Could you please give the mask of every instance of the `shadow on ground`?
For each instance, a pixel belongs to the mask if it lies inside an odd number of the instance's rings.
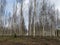
[[[54,37],[15,37],[17,38],[11,37],[0,37],[0,45],[60,45],[60,40],[58,38]]]

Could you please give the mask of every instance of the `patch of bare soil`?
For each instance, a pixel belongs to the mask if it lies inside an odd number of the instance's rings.
[[[56,38],[42,38],[38,37],[34,38],[28,37],[21,38],[23,37],[19,38],[10,39],[6,40],[8,39],[1,41],[0,40],[0,45],[60,45],[60,40],[59,40]]]

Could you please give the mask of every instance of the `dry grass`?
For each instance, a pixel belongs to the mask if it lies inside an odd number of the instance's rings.
[[[24,37],[15,37],[17,38],[13,37],[0,37],[0,45],[60,45],[60,40],[59,40],[55,37],[37,37],[39,36],[35,37],[32,37],[28,36],[30,37],[26,37],[22,36]]]

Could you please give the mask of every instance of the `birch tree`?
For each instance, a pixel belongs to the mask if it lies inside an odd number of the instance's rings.
[[[4,22],[3,18],[5,13],[5,12],[6,0],[0,0],[0,29],[3,29]],[[2,32],[2,34],[4,34],[4,30]]]
[[[34,0],[34,8],[33,19],[33,24],[34,22],[33,27],[33,36],[35,36],[35,23],[36,11],[36,0]]]
[[[40,17],[42,25],[43,29],[42,33],[43,31],[43,37],[44,35],[45,31],[44,33],[45,27],[45,18],[47,14],[46,11],[47,7],[47,3],[46,0],[42,0],[42,6],[40,14],[41,18]]]
[[[29,32],[29,36],[33,35],[32,34],[32,28],[31,30],[32,26],[31,28],[31,23],[32,11],[32,0],[30,0],[29,12],[29,28],[28,26],[29,30],[28,28]]]

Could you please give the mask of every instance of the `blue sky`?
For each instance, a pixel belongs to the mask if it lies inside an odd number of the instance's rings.
[[[13,7],[12,9],[14,2],[15,4],[16,0],[5,0],[7,1],[6,10],[6,15],[4,15],[8,17],[9,16],[8,13],[11,12],[12,14],[13,10]],[[28,22],[27,24],[28,18],[27,20],[28,15],[26,18],[27,13],[26,15],[27,11],[25,14],[24,12],[25,22],[26,20],[25,25],[28,26]],[[25,2],[27,2],[26,0]],[[24,8],[24,10],[25,10],[25,9]]]
[[[7,13],[9,12],[13,13],[10,11],[12,11],[13,3],[15,3],[15,0],[6,0],[7,2],[6,9]]]
[[[7,12],[7,15],[10,12],[12,13],[13,9],[12,7],[13,7],[13,4],[16,2],[16,0],[6,0],[7,1],[7,5],[6,5],[6,12]],[[57,10],[57,8],[60,10],[60,0],[50,0],[51,1],[51,3],[55,3],[55,6]],[[26,19],[25,20],[28,20],[28,18],[27,17],[25,17]],[[28,25],[28,22],[26,21],[26,25]],[[28,1],[26,0],[27,3]],[[26,11],[25,12],[27,13]],[[26,16],[26,15],[25,16]]]
[[[11,13],[12,9],[13,3],[17,0],[7,0],[7,4],[6,9],[8,13],[10,11]],[[55,3],[56,9],[58,8],[60,11],[60,0],[51,0],[51,2]]]
[[[51,2],[55,4],[56,9],[59,9],[60,12],[60,0],[50,0]]]

